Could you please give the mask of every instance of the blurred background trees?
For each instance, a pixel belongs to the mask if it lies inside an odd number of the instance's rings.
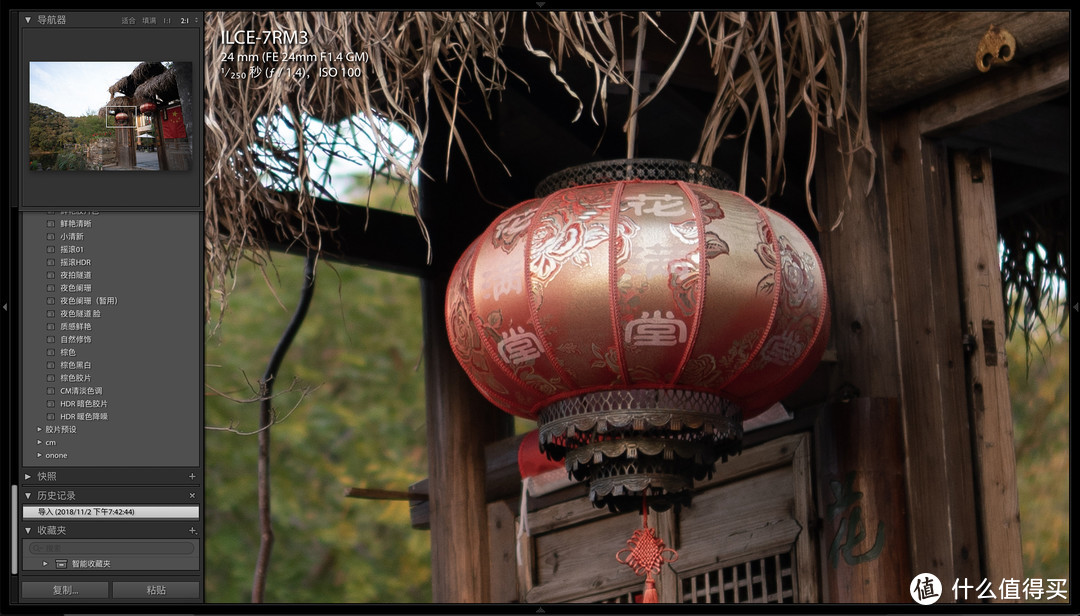
[[[276,381],[274,405],[278,423],[272,427],[271,490],[275,537],[265,596],[266,602],[430,602],[430,535],[411,528],[407,502],[363,500],[344,497],[346,487],[402,489],[428,475],[427,461],[419,279],[356,267],[335,265],[323,260],[318,265],[315,295],[308,314],[284,360]],[[237,402],[257,398],[258,382],[269,356],[294,311],[303,279],[304,257],[274,253],[271,262],[242,261],[235,275],[224,321],[207,324],[206,361],[206,425],[206,433],[206,599],[211,602],[249,602],[259,534],[256,500],[256,436],[236,434],[258,429],[258,402]],[[378,183],[373,189],[371,206],[394,209],[395,187]],[[356,185],[366,190],[366,179]]]
[[[1017,333],[1007,343],[1019,496],[1021,512],[1021,533],[1025,577],[1032,579],[1069,579],[1069,512],[1070,459],[1069,438],[1069,326],[1067,322],[1055,332],[1042,327],[1032,333],[1032,350],[1029,358],[1023,337]],[[1070,309],[1055,302],[1054,312]]]

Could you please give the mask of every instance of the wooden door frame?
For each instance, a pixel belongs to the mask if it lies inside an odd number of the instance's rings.
[[[934,572],[947,588],[941,601],[949,601],[954,578],[999,580],[1022,577],[1011,419],[1007,401],[986,389],[987,375],[967,371],[962,346],[967,321],[975,318],[968,290],[962,297],[960,282],[982,276],[977,264],[996,269],[996,243],[988,254],[984,230],[982,245],[968,245],[973,234],[965,230],[974,211],[981,210],[980,220],[994,220],[993,200],[971,198],[971,186],[960,192],[963,176],[950,175],[950,161],[941,137],[1052,99],[1069,90],[1069,57],[1066,49],[1055,49],[1025,59],[1022,65],[988,73],[964,87],[926,98],[876,119],[874,134],[878,156],[876,170],[861,162],[848,172],[834,147],[825,147],[818,161],[818,200],[826,225],[841,219],[839,227],[821,233],[822,255],[829,277],[835,318],[833,330],[840,368],[834,387],[855,396],[898,399],[902,412],[902,434],[880,434],[881,439],[900,439],[908,456],[905,468],[910,571],[898,579],[877,579],[876,584],[904,589],[916,573]],[[969,394],[982,385],[983,398],[973,411]],[[825,601],[860,600],[851,596],[830,596]],[[1000,297],[1000,285],[984,292]],[[956,219],[956,209],[964,210],[962,222]],[[876,176],[870,192],[861,190]],[[984,451],[990,443],[995,450],[991,456]]]

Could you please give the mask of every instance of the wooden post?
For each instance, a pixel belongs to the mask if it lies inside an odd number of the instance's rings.
[[[134,119],[131,119],[131,124],[119,125],[114,129],[116,132],[116,141],[117,167],[124,169],[134,169],[136,166],[135,136]],[[128,108],[124,107],[123,109],[125,113],[129,113]]]
[[[869,195],[865,190],[874,171],[867,156],[856,156],[850,178],[845,175],[843,159],[837,149],[835,136],[823,140],[816,168],[817,195],[820,221],[827,227],[820,235],[821,255],[828,284],[833,318],[830,344],[836,347],[838,374],[830,388],[834,390],[843,385],[851,385],[861,397],[898,398],[900,394],[890,242],[887,214],[881,179],[876,179]],[[837,229],[830,228],[837,219],[841,221]]]
[[[156,108],[153,114],[153,120],[154,144],[159,166],[159,170],[169,170],[168,159],[166,154],[162,128],[162,108]]]
[[[857,156],[848,176],[834,138],[828,138],[820,150],[816,170],[819,217],[828,228],[838,219],[839,226],[820,233],[821,255],[829,286],[833,320],[831,343],[837,351],[837,365],[830,387],[836,398],[857,398],[850,404],[830,404],[819,417],[816,428],[815,457],[821,524],[819,537],[822,602],[908,602],[907,586],[916,572],[911,572],[903,459],[905,445],[899,409],[900,373],[896,336],[890,237],[882,183],[879,178],[869,193],[865,192],[873,170],[868,156]],[[868,538],[848,547],[846,536],[838,536],[841,522],[847,527],[852,521],[862,523]],[[839,504],[831,495],[834,482],[850,494],[861,492],[860,501],[830,513],[830,506]],[[878,521],[885,522],[881,550],[875,555]],[[831,550],[837,539],[838,560],[834,566]],[[859,520],[852,520],[855,506],[860,508]],[[854,475],[851,485],[844,482],[852,471]]]
[[[446,278],[422,281],[425,351],[424,357],[426,382],[433,600],[437,602],[486,602],[490,600],[490,560],[486,495],[484,445],[503,436],[506,415],[497,410],[480,395],[457,362],[450,347],[443,319]]]
[[[817,477],[819,504],[824,530],[821,543],[824,590],[831,602],[854,603],[910,603],[908,586],[913,576],[910,562],[905,487],[903,433],[898,398],[862,398],[826,404],[817,433],[820,470]]]
[[[485,207],[469,169],[454,149],[447,176],[446,147],[449,131],[441,115],[432,116],[421,168],[442,180],[420,174],[420,213],[430,232],[433,253],[432,274],[421,281],[424,321],[424,359],[426,388],[433,601],[481,603],[491,601],[491,571],[488,512],[485,494],[485,445],[512,434],[512,417],[490,404],[473,385],[452,352],[445,324],[445,296],[449,275],[460,254],[500,211],[495,207]],[[501,173],[472,132],[463,137],[463,147],[469,148],[472,165],[480,178],[497,178]],[[468,111],[472,119],[483,117],[484,111],[474,105]],[[476,121],[477,130],[492,131],[489,122]],[[496,182],[490,194],[505,200]]]
[[[989,580],[1023,579],[1023,569],[1012,418],[1009,394],[1005,347],[1005,327],[991,163],[988,151],[952,153],[952,164],[965,325],[974,347],[968,358],[968,383],[974,439],[974,459],[977,481],[978,507],[980,512],[983,577]]]
[[[892,258],[896,325],[906,457],[907,487],[912,568],[917,573],[934,573],[947,588],[958,578],[979,579],[979,554],[970,433],[965,386],[959,291],[956,278],[956,243],[943,146],[924,137],[919,130],[917,110],[883,119],[881,156]],[[951,591],[942,600],[951,600]]]

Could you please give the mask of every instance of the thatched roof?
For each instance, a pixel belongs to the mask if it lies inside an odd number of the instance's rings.
[[[98,112],[98,116],[103,119],[105,119],[111,109],[122,106],[133,106],[136,104],[134,98],[127,96],[113,96],[105,106],[100,108]]]
[[[142,62],[130,74],[122,77],[116,82],[108,88],[110,95],[114,95],[118,93],[131,97],[135,95],[136,89],[145,81],[162,73],[166,70],[163,64],[159,62]]]
[[[623,131],[632,145],[639,112],[671,82],[690,76],[712,102],[690,161],[710,165],[720,148],[741,150],[740,191],[747,185],[747,158],[763,159],[761,177],[765,200],[778,191],[789,174],[784,160],[809,160],[801,186],[810,207],[810,180],[820,133],[834,134],[849,163],[856,156],[873,156],[866,106],[867,13],[682,12],[672,21],[671,14],[624,12],[305,12],[208,12],[205,33],[206,119],[207,298],[224,296],[228,271],[245,250],[261,248],[261,219],[269,219],[311,249],[318,250],[322,222],[314,216],[313,198],[331,196],[311,159],[337,157],[368,163],[371,172],[403,179],[415,206],[418,192],[412,185],[424,147],[457,148],[468,161],[460,134],[475,127],[460,103],[463,98],[491,100],[502,96],[511,80],[527,81],[516,72],[523,57],[546,65],[545,103],[561,94],[580,119]],[[1039,229],[1037,225],[1001,226],[1005,250],[1003,274],[1012,316],[1032,314],[1021,305],[1047,297],[1048,275],[1066,276],[1067,239],[1050,239],[1053,231],[1069,229],[1065,224]],[[290,57],[289,71],[262,78],[232,79],[221,68],[243,72],[260,63],[219,61],[233,48],[218,33],[244,30],[306,32],[308,41],[262,42],[244,48],[245,55]],[[313,79],[325,61],[311,51],[332,53],[365,52],[361,74],[351,78]],[[447,142],[427,144],[428,122],[439,115],[451,126]],[[786,146],[788,120],[798,121],[810,137],[801,143],[806,153]],[[609,99],[617,88],[631,93],[627,114],[609,118]],[[389,124],[401,126],[415,138],[415,152],[400,152]],[[138,95],[163,97],[166,75],[150,79]],[[634,85],[641,65],[653,74],[652,91],[646,96]],[[356,144],[355,135],[370,136],[379,154],[366,144]],[[280,135],[292,135],[307,147],[281,143]],[[300,192],[298,201],[282,197],[282,192]],[[435,177],[444,169],[422,170]]]
[[[132,96],[139,83],[130,75],[126,75],[110,86],[108,90],[111,95],[121,94],[127,96]]]
[[[259,243],[257,210],[317,250],[318,243],[300,229],[319,229],[310,200],[327,194],[309,157],[345,156],[370,163],[371,170],[409,181],[418,172],[419,151],[406,163],[388,155],[396,148],[387,123],[399,124],[416,138],[416,149],[424,150],[430,115],[442,115],[451,126],[449,141],[434,145],[440,148],[461,148],[460,132],[472,129],[460,97],[497,98],[509,79],[519,79],[507,57],[527,57],[548,65],[567,101],[577,106],[582,121],[610,124],[634,135],[638,112],[665,88],[686,54],[712,74],[714,101],[692,160],[708,166],[722,141],[765,151],[767,196],[782,184],[787,119],[800,112],[815,128],[811,150],[819,132],[837,133],[847,156],[873,152],[860,91],[848,90],[849,79],[858,75],[865,44],[865,14],[748,12],[684,13],[678,25],[661,27],[662,16],[644,13],[396,12],[223,12],[208,14],[205,31],[207,91],[205,160],[209,290],[224,290],[225,275],[241,251]],[[249,70],[251,62],[221,62],[222,55],[235,50],[218,33],[244,30],[306,32],[306,42],[263,42],[244,47],[245,55],[272,52],[297,60],[272,79],[229,79],[221,69]],[[642,52],[659,79],[648,96],[634,94],[628,117],[608,118],[607,93],[616,86],[632,92]],[[353,78],[312,79],[324,62],[312,52],[365,52],[361,73]],[[380,154],[376,156],[350,139],[330,138],[309,118],[348,125],[341,132],[372,135]],[[592,88],[583,90],[563,77],[569,69],[592,76]],[[308,148],[282,146],[274,136],[293,131]],[[300,202],[290,206],[278,193],[299,188]],[[747,182],[745,163],[740,180]],[[415,186],[409,192],[416,204]]]
[[[165,103],[178,99],[179,95],[176,80],[176,69],[170,68],[161,73],[144,81],[134,92],[134,97],[138,104],[150,102],[157,103]]]
[[[165,72],[167,70],[163,64],[159,62],[142,62],[131,72],[131,77],[137,84],[141,84],[150,79]]]

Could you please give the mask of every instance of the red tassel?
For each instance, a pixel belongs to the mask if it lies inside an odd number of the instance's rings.
[[[657,536],[655,529],[648,527],[648,507],[643,493],[642,528],[636,529],[631,539],[627,541],[628,547],[621,550],[616,554],[616,560],[631,567],[637,575],[646,574],[645,588],[640,600],[643,603],[659,603],[658,593],[652,574],[659,571],[662,564],[666,562],[673,562],[678,559],[678,553],[674,550],[665,546],[663,541]]]
[[[651,573],[646,576],[645,587],[642,603],[659,603],[658,593],[655,587],[655,583]]]

